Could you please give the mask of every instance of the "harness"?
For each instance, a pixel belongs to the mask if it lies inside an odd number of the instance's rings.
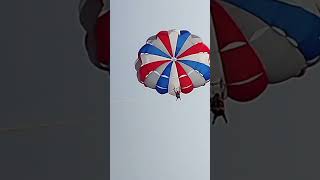
[[[211,110],[212,108],[213,113],[218,114],[223,113],[225,109],[224,108],[224,102],[221,98],[215,97],[217,98],[213,98],[213,101],[211,105]]]

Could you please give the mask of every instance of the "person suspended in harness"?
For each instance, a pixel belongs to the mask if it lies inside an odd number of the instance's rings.
[[[180,91],[178,88],[177,91],[174,87],[174,91],[177,99],[176,98],[176,102],[178,99],[181,100]]]
[[[220,96],[220,93],[215,93],[213,98],[211,98],[210,102],[210,106],[212,113],[213,111],[214,117],[212,122],[212,126],[214,124],[216,119],[221,116],[223,117],[226,124],[228,123],[228,122],[227,118],[225,114],[224,97],[225,97],[224,94],[225,88],[223,88],[223,82],[221,79],[220,84],[220,88],[222,89],[222,93]]]

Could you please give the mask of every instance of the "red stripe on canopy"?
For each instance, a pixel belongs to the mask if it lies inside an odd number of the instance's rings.
[[[170,40],[169,36],[169,32],[167,31],[162,31],[158,33],[157,36],[157,38],[158,36],[170,54],[172,58],[173,56],[173,54]]]
[[[97,24],[96,32],[97,34],[97,57],[100,63],[108,65],[110,64],[110,21],[110,11],[109,11],[103,15],[98,19]]]
[[[241,31],[233,20],[220,4],[215,1],[211,7],[211,13],[213,17],[218,44],[220,50],[231,43],[238,42],[243,42],[247,44],[224,52],[221,52],[221,56],[224,74],[228,88],[228,96],[233,99],[239,101],[248,101],[252,100],[260,95],[266,88],[268,84],[268,79],[263,66],[259,58],[252,47],[249,45],[247,40]],[[230,85],[234,83],[238,83],[238,85]],[[259,77],[256,76],[260,74]],[[255,80],[254,77],[257,77]]]
[[[186,72],[180,64],[179,62],[175,62],[178,74],[178,76],[182,78],[179,78],[180,86],[181,86],[181,92],[186,94],[190,93],[194,89],[193,84],[190,78],[187,74]],[[181,76],[185,75],[184,77],[181,77]]]
[[[176,58],[180,58],[194,54],[200,53],[203,52],[208,52],[206,53],[210,54],[210,49],[203,43],[200,43],[196,44],[191,47],[184,52]]]
[[[147,76],[150,72],[154,71],[160,66],[165,63],[171,61],[169,60],[162,60],[158,61],[150,63],[144,65],[139,69],[139,73],[140,81],[143,82],[144,82]]]

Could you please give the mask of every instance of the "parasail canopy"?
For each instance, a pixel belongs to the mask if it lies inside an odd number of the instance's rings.
[[[193,89],[205,85],[210,79],[210,49],[202,42],[201,38],[186,31],[171,30],[169,31],[162,31],[148,39],[146,44],[138,51],[138,59],[136,63],[137,76],[139,81],[149,88],[154,89],[160,94],[164,94],[168,93],[172,95],[178,90],[185,94],[190,93]]]
[[[221,67],[221,74],[217,74],[213,75],[213,81],[218,81],[223,78],[227,86],[227,93],[229,97],[237,101],[243,102],[252,100],[259,96],[266,88],[271,83],[277,83],[282,82],[294,77],[300,77],[306,69],[319,61],[320,53],[320,18],[316,8],[309,3],[304,3],[303,1],[283,0],[260,0],[256,1],[240,0],[211,0],[211,44],[211,48],[213,63],[213,72],[220,72],[214,68]]]

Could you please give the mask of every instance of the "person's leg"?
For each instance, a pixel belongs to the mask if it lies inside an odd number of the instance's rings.
[[[214,125],[216,120],[218,116],[215,114],[214,115],[214,119],[213,117],[212,125]]]
[[[224,112],[223,115],[222,115],[226,124],[228,124],[228,121],[226,116]]]

